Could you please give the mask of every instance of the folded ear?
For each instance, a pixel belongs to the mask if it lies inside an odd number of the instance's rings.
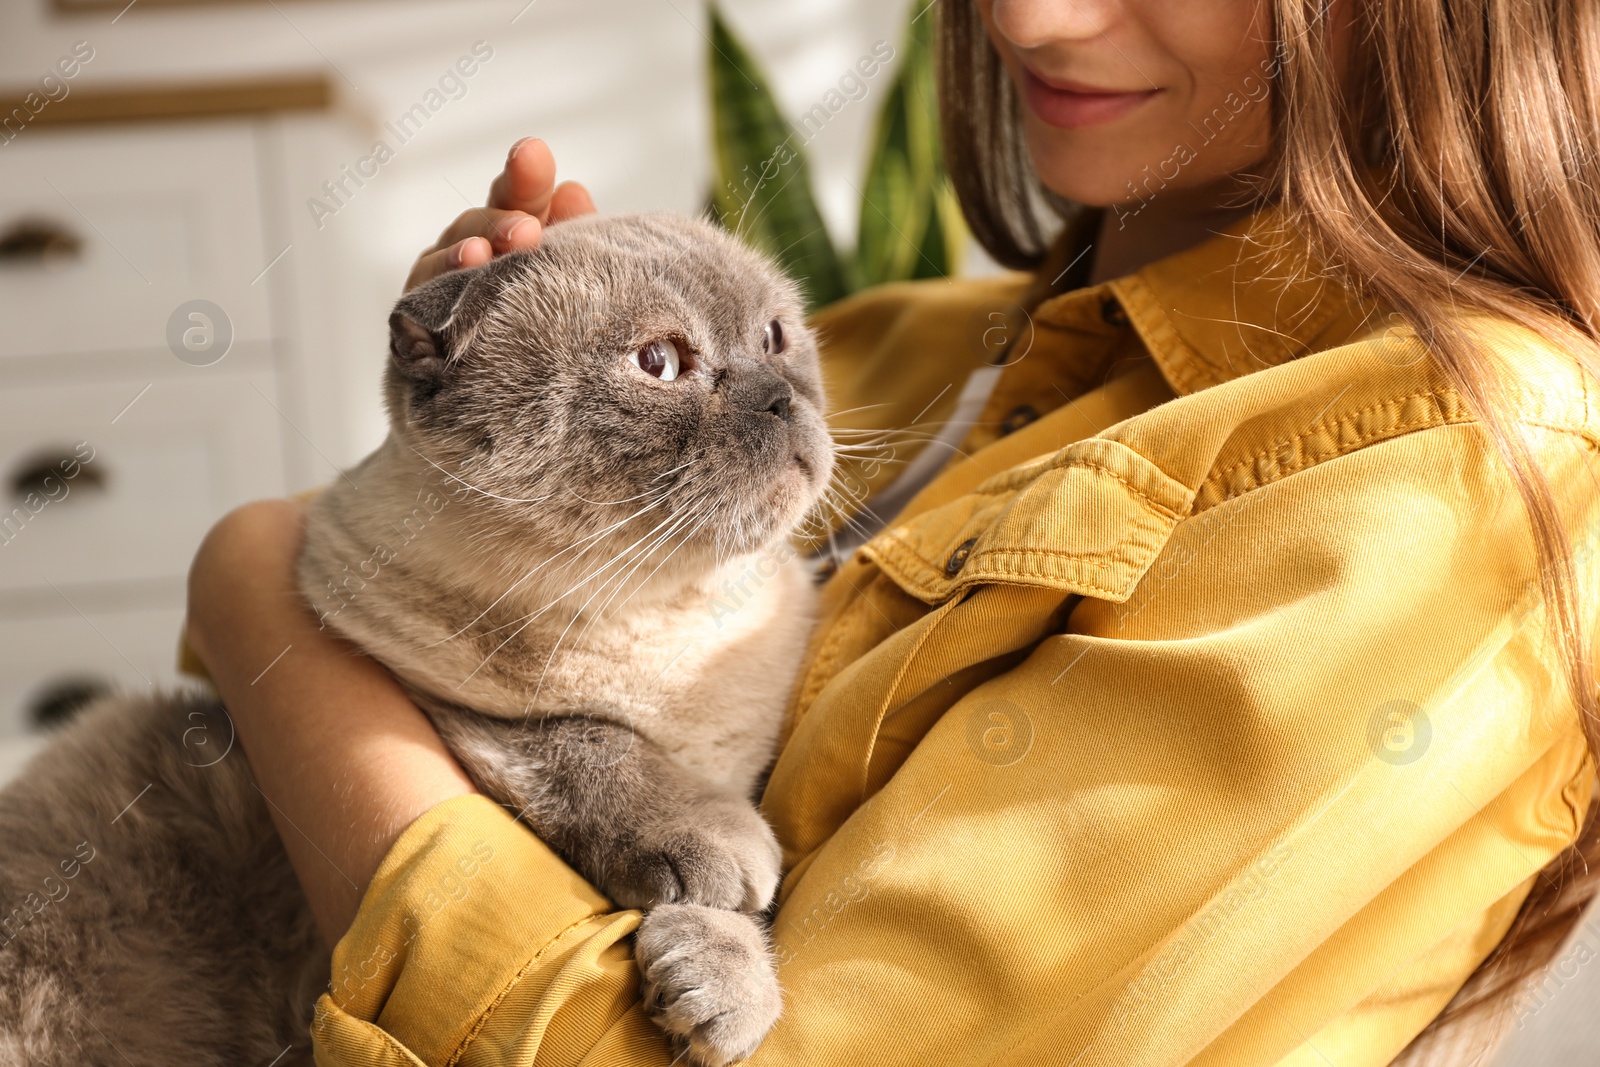
[[[401,376],[415,383],[436,386],[443,381],[451,355],[449,346],[454,318],[462,297],[477,271],[469,268],[438,276],[404,295],[397,303],[389,319],[391,334],[391,363]]]

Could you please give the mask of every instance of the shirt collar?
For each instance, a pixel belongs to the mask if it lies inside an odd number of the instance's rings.
[[[1345,343],[1383,327],[1384,319],[1376,305],[1350,292],[1316,256],[1278,207],[1267,207],[1193,246],[1122,277],[1043,300],[1033,312],[1039,321],[1067,326],[1093,321],[1117,324],[1124,319],[1134,329],[1173,390],[1181,396],[1289,361],[1309,352]],[[1080,226],[1068,228],[1043,271],[1053,271],[1074,258],[1082,241],[1094,236]]]

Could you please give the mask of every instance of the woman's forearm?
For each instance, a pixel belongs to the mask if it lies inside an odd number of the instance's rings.
[[[288,501],[252,503],[227,516],[209,535],[191,571],[188,639],[213,677],[320,928],[330,947],[348,930],[373,873],[396,838],[417,817],[445,799],[476,791],[430,723],[384,668],[320,625],[295,587],[294,572],[305,511]]]
[[[261,501],[227,515],[208,535],[191,570],[187,639],[210,672],[235,722],[237,733],[324,935],[332,945],[348,929],[374,872],[404,828],[443,800],[476,791],[428,721],[383,668],[319,625],[295,587],[295,564],[303,534],[304,509],[291,501]],[[447,271],[488,261],[490,257],[538,245],[544,226],[595,210],[588,192],[576,182],[555,182],[555,161],[544,142],[527,137],[514,144],[484,208],[465,211],[415,263],[407,288]]]

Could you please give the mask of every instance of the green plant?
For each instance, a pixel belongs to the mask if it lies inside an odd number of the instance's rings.
[[[813,310],[866,286],[887,282],[949,275],[959,262],[966,232],[941,157],[932,69],[932,21],[925,8],[915,6],[906,28],[894,77],[878,113],[872,151],[862,188],[857,246],[852,257],[842,256],[832,243],[814,199],[803,145],[794,127],[784,119],[760,67],[712,3],[710,11],[709,61],[716,182],[709,206],[715,217],[753,246],[774,256],[802,285]]]

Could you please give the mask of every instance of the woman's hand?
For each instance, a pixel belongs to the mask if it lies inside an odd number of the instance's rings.
[[[501,174],[492,183],[486,208],[465,211],[444,230],[437,242],[418,257],[405,284],[408,290],[439,275],[458,268],[478,266],[501,254],[537,246],[546,225],[596,211],[591,196],[581,184],[569,181],[555,184],[555,161],[546,143],[530,136],[513,144]]]
[[[236,734],[327,943],[332,947],[352,923],[366,887],[392,844],[413,820],[443,800],[477,791],[423,714],[384,667],[320,625],[297,586],[297,561],[304,534],[306,508],[292,500],[269,500],[247,504],[226,515],[206,536],[190,570],[186,638],[207,668],[233,720]]]

